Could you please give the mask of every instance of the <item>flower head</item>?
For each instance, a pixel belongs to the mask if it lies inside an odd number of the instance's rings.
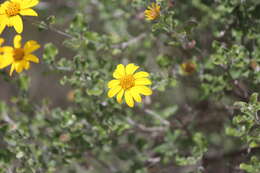
[[[134,73],[140,67],[133,64],[129,64],[125,66],[121,64],[119,64],[113,74],[114,80],[111,80],[108,84],[108,88],[110,89],[107,96],[111,98],[117,95],[116,98],[118,102],[118,103],[122,103],[123,99],[122,99],[124,95],[125,101],[129,107],[133,107],[134,105],[134,101],[139,102],[143,101],[140,95],[140,94],[145,95],[150,95],[152,94],[152,90],[148,87],[145,85],[150,85],[153,83],[146,77],[149,77],[149,73],[142,71]]]
[[[24,69],[27,70],[30,68],[30,61],[35,63],[39,63],[39,58],[34,55],[31,53],[40,48],[40,45],[35,41],[31,40],[26,42],[23,48],[21,45],[21,42],[22,38],[20,35],[16,35],[14,38],[14,47],[8,47],[10,46],[3,47],[4,49],[3,51],[4,53],[2,57],[0,57],[0,69],[2,69],[10,65],[11,65],[10,75],[12,75],[13,71],[15,70],[19,73],[23,71]]]
[[[153,20],[157,19],[160,15],[160,5],[157,5],[159,4],[153,2],[149,7],[148,5],[148,9],[146,9],[144,13],[145,13],[146,20]]]
[[[8,51],[9,53],[12,48],[8,46],[2,46],[2,44],[3,44],[5,40],[2,38],[0,38],[0,58],[2,58]]]
[[[30,8],[35,6],[40,2],[37,0],[6,0],[4,3],[0,4],[0,34],[2,33],[6,26],[11,27],[13,26],[15,29],[17,33],[21,33],[23,30],[23,22],[21,16],[38,16],[38,14],[32,9]]]
[[[195,72],[196,70],[196,64],[193,62],[188,61],[190,62],[185,62],[181,64],[181,73],[185,75],[189,75]]]

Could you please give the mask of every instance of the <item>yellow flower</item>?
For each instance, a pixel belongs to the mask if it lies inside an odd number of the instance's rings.
[[[150,85],[153,83],[146,77],[149,77],[149,73],[142,71],[135,73],[135,71],[140,67],[133,64],[129,64],[125,67],[124,65],[120,64],[119,64],[113,74],[114,80],[111,80],[108,84],[108,88],[110,89],[108,93],[108,97],[111,98],[117,95],[116,98],[118,102],[118,103],[122,103],[122,99],[124,95],[125,101],[129,107],[133,107],[134,105],[134,101],[139,102],[143,101],[140,95],[140,94],[145,95],[150,95],[152,94],[152,90],[148,87],[145,85]]]
[[[159,4],[153,2],[149,7],[148,5],[148,9],[146,9],[144,13],[145,13],[146,20],[153,20],[157,19],[160,15],[160,5],[157,5]]]
[[[7,46],[2,47],[2,43],[3,44],[5,40],[2,38],[0,38],[0,58],[2,58],[6,53],[11,51],[13,49],[11,47]]]
[[[10,46],[3,47],[4,51],[4,53],[2,57],[0,57],[0,69],[2,69],[10,65],[11,65],[10,75],[10,77],[15,69],[18,73],[19,73],[23,71],[24,69],[27,70],[30,68],[30,61],[35,63],[39,63],[39,58],[34,55],[31,53],[40,48],[40,45],[35,41],[31,40],[26,42],[23,48],[21,45],[21,42],[22,38],[20,35],[16,35],[14,38],[14,47],[8,47]]]
[[[30,8],[35,6],[40,2],[37,0],[8,0],[1,4],[0,5],[0,34],[2,33],[6,26],[11,27],[13,26],[15,29],[17,33],[21,33],[23,30],[23,22],[21,16],[38,16],[38,14],[32,9]]]
[[[191,61],[183,63],[181,65],[181,73],[185,75],[189,75],[195,72],[196,70],[196,64],[193,62],[189,62]]]

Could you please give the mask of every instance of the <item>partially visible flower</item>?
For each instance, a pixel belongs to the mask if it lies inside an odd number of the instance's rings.
[[[188,61],[189,62],[182,63],[181,66],[181,73],[185,75],[189,75],[195,72],[196,70],[196,64],[194,62]]]
[[[159,4],[153,2],[150,6],[149,5],[147,9],[146,9],[144,13],[145,13],[146,20],[153,20],[157,19],[160,15],[160,5],[157,5]]]
[[[12,49],[12,47],[8,46],[2,46],[2,44],[3,44],[5,40],[2,38],[0,38],[0,58],[2,58],[6,53],[11,51]]]
[[[4,3],[0,4],[0,34],[2,33],[6,26],[11,27],[13,26],[15,29],[17,33],[21,33],[23,30],[23,22],[21,16],[38,16],[38,14],[32,9],[30,8],[35,6],[40,2],[37,0],[6,0]]]
[[[114,80],[111,80],[108,84],[108,88],[110,89],[108,93],[108,97],[111,98],[117,95],[116,98],[118,103],[122,103],[123,99],[122,101],[123,96],[124,96],[126,104],[130,107],[134,107],[134,101],[138,102],[142,102],[141,94],[147,96],[152,94],[152,90],[148,87],[145,85],[150,85],[153,83],[147,78],[149,77],[149,73],[142,71],[134,73],[140,67],[133,64],[129,64],[125,67],[124,65],[120,64],[119,64],[113,74]]]
[[[74,90],[70,90],[67,94],[67,100],[71,102],[73,102],[75,99],[75,91]]]
[[[260,69],[259,65],[256,60],[252,60],[250,63],[250,67],[254,70],[258,72]]]
[[[1,57],[0,62],[0,69],[2,69],[10,65],[11,65],[10,75],[10,77],[15,69],[18,73],[19,73],[23,71],[24,69],[27,70],[30,68],[30,61],[35,63],[39,63],[39,58],[34,55],[31,53],[40,48],[40,46],[36,41],[32,40],[26,42],[23,48],[21,45],[21,42],[22,38],[20,35],[16,35],[14,38],[14,47],[4,47],[4,55]]]

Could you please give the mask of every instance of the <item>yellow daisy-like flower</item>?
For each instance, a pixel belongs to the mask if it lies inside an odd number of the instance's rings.
[[[8,0],[1,4],[0,5],[0,34],[2,33],[6,26],[11,27],[13,26],[15,29],[17,33],[21,33],[23,30],[23,22],[21,16],[38,16],[37,12],[30,8],[35,6],[40,2],[37,0]]]
[[[111,98],[117,95],[116,98],[118,103],[122,103],[122,99],[124,95],[125,101],[129,107],[133,107],[134,105],[134,101],[139,102],[143,101],[140,95],[140,94],[145,95],[147,96],[152,94],[152,90],[148,87],[145,85],[150,85],[153,83],[147,78],[149,77],[149,73],[142,71],[135,73],[135,71],[140,67],[133,64],[129,64],[125,67],[124,65],[120,64],[119,64],[113,74],[114,80],[111,80],[108,84],[108,88],[110,89],[107,96]]]
[[[0,57],[0,69],[2,69],[10,65],[11,65],[10,75],[10,77],[15,69],[18,73],[19,73],[23,71],[24,69],[27,70],[30,68],[30,61],[35,63],[39,63],[39,58],[34,55],[31,53],[40,48],[40,46],[36,41],[32,40],[26,42],[23,48],[21,45],[21,42],[22,38],[20,35],[16,35],[14,38],[14,47],[8,47],[10,46],[3,47],[4,51],[4,53],[2,57]]]
[[[153,20],[157,19],[160,15],[160,5],[157,5],[159,4],[153,2],[149,7],[148,5],[148,9],[146,9],[144,13],[145,13],[146,20]]]
[[[190,75],[196,71],[196,64],[193,62],[192,62],[188,61],[190,62],[185,62],[181,64],[181,73],[185,75]]]

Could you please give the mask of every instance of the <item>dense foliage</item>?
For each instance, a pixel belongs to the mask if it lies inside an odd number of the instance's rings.
[[[9,70],[1,70],[0,79],[16,89],[10,100],[0,100],[0,172],[16,173],[53,173],[57,172],[94,173],[202,173],[260,173],[260,167],[260,102],[258,97],[260,80],[260,1],[254,0],[157,0],[161,10],[160,15],[155,20],[145,21],[144,10],[154,1],[144,0],[83,0],[61,2],[54,9],[55,15],[50,15],[47,8],[40,8],[42,4],[38,4],[39,22],[29,20],[31,24],[37,24],[40,34],[49,31],[63,38],[62,46],[55,42],[55,38],[47,38],[50,42],[43,45],[43,55],[39,56],[42,64],[34,65],[46,67],[36,78],[41,78],[46,75],[58,75],[60,85],[69,89],[69,93],[64,93],[63,98],[70,102],[65,106],[57,103],[54,107],[48,96],[36,99],[29,96],[33,85],[30,75],[26,71],[9,77]],[[120,104],[113,98],[107,98],[107,84],[113,77],[113,72],[118,64],[130,64],[137,64],[141,69],[150,73],[153,94],[142,98],[142,102],[131,108],[124,103]],[[0,37],[13,39],[10,32]],[[51,0],[45,2],[50,4],[55,3]],[[63,52],[69,52],[66,56]]]

